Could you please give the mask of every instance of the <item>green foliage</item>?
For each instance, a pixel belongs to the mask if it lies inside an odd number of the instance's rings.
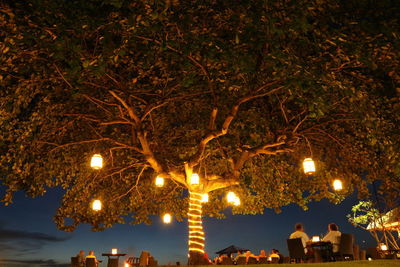
[[[164,188],[153,187],[154,172],[143,154],[127,147],[138,146],[137,134],[131,127],[127,112],[108,91],[113,90],[143,117],[143,128],[155,157],[166,169],[183,172],[183,162],[188,160],[196,153],[200,140],[207,132],[211,110],[217,106],[216,128],[220,129],[235,102],[268,84],[261,92],[281,88],[274,93],[242,104],[227,133],[208,143],[200,165],[195,168],[203,177],[214,175],[222,176],[232,171],[231,159],[237,159],[241,151],[283,140],[298,140],[291,145],[292,153],[263,154],[248,161],[240,171],[240,184],[231,188],[241,197],[242,206],[232,208],[233,213],[260,214],[267,208],[276,210],[285,205],[296,203],[305,209],[310,201],[327,198],[335,203],[356,189],[362,198],[368,195],[368,183],[382,179],[381,190],[398,194],[400,169],[399,37],[398,4],[385,0],[370,5],[374,1],[336,1],[326,0],[304,1],[167,1],[77,0],[73,1],[31,0],[0,5],[0,170],[1,180],[7,191],[3,199],[5,204],[12,203],[12,193],[21,190],[34,197],[45,193],[48,188],[59,186],[65,190],[65,196],[54,220],[61,229],[72,230],[80,223],[91,223],[96,231],[120,223],[151,223],[151,216],[169,211],[181,220],[186,216],[187,204],[186,188],[170,179]],[[206,215],[221,218],[227,205],[223,197],[225,189],[218,189],[210,194],[210,202],[204,206]],[[312,154],[318,170],[312,177],[302,174],[301,161]],[[105,159],[105,170],[93,171],[88,167],[92,153],[101,153]],[[105,208],[101,213],[93,214],[89,205],[94,198],[102,198]],[[332,192],[331,183],[335,178],[342,178],[346,189],[340,194]]]

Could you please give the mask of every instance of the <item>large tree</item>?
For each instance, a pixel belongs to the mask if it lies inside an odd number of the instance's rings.
[[[79,0],[31,0],[2,3],[0,9],[0,169],[2,185],[6,187],[3,203],[10,204],[14,192],[21,190],[32,196],[42,195],[50,187],[61,187],[66,191],[54,220],[60,229],[71,231],[81,223],[91,223],[94,230],[100,230],[118,223],[151,223],[151,215],[171,213],[179,220],[189,216],[191,255],[203,250],[201,216],[223,217],[221,211],[227,207],[225,192],[232,189],[241,200],[241,205],[233,208],[232,213],[260,214],[267,208],[278,211],[281,206],[296,203],[305,209],[310,201],[328,198],[335,203],[356,189],[361,197],[368,194],[368,183],[382,179],[382,190],[398,186],[399,168],[399,6],[396,1],[336,0],[223,1]],[[310,176],[303,173],[301,164],[305,157],[313,157],[318,171]],[[89,162],[93,153],[100,153],[106,160],[102,170],[91,170]],[[91,200],[100,198],[106,207],[95,215],[90,208]],[[336,178],[342,179],[345,189],[340,195],[333,192],[331,182]],[[167,180],[165,187],[156,188],[153,181],[158,174]],[[200,186],[190,185],[191,173],[199,173]],[[210,201],[203,205],[198,197],[210,192]]]

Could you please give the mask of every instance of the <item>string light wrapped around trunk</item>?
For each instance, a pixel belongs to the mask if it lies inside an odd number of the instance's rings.
[[[195,192],[189,192],[189,209],[188,213],[189,233],[189,238],[188,242],[189,244],[189,254],[191,255],[197,253],[204,253],[204,242],[205,238],[203,230],[202,219],[202,202],[203,194]]]

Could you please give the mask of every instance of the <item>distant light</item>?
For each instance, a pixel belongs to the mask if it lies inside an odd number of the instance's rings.
[[[381,243],[383,244],[380,245],[380,249],[383,251],[386,251],[388,249],[386,244]]]
[[[268,261],[272,261],[272,257],[268,257]]]
[[[99,154],[94,154],[91,159],[91,161],[90,165],[93,169],[97,170],[102,168],[103,166],[103,159],[101,155]]]
[[[338,179],[335,179],[333,183],[333,187],[335,191],[339,191],[343,189],[342,181]]]
[[[100,200],[97,199],[93,201],[92,205],[92,209],[95,211],[100,211],[102,208],[102,204]]]
[[[158,187],[162,187],[164,184],[164,178],[160,176],[157,176],[155,182],[156,186]]]
[[[201,202],[205,203],[209,201],[209,196],[206,192],[205,194],[202,194],[201,198]]]
[[[320,241],[320,237],[318,236],[313,236],[312,238],[312,242],[319,242]]]
[[[171,223],[172,219],[171,215],[168,213],[166,213],[163,217],[163,221],[166,225],[167,224]]]
[[[372,261],[372,258],[370,257],[368,257],[368,261]]]
[[[112,252],[110,253],[114,255],[118,253],[118,250],[115,248],[114,247],[111,251]]]
[[[315,167],[314,160],[313,162],[312,158],[305,158],[303,162],[303,165],[304,173],[308,175],[315,173],[316,168]]]
[[[193,185],[199,185],[200,181],[199,183],[200,178],[198,174],[196,173],[192,173],[190,180],[190,184]]]
[[[130,264],[126,263],[125,263],[124,267],[130,267]]]
[[[236,196],[234,192],[230,191],[229,193],[228,191],[227,198],[227,202],[230,203],[234,203],[235,201]]]

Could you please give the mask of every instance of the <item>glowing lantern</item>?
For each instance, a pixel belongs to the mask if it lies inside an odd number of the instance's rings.
[[[235,198],[233,202],[233,205],[238,206],[239,206],[241,202],[240,203],[240,198],[236,196],[235,197]]]
[[[197,173],[193,173],[191,176],[190,180],[190,184],[193,185],[199,185],[199,181],[200,179],[198,174]]]
[[[158,187],[162,187],[164,184],[164,178],[159,176],[157,176],[155,182],[156,186]]]
[[[110,253],[114,255],[118,253],[118,250],[115,248],[114,247],[111,251],[112,252]]]
[[[339,191],[343,189],[342,181],[338,179],[335,179],[333,183],[333,187],[335,191]]]
[[[202,194],[201,198],[201,202],[205,203],[209,201],[209,196],[206,192],[205,194]]]
[[[230,203],[234,203],[235,201],[236,196],[235,193],[230,191],[229,193],[228,191],[227,198],[227,202]]]
[[[312,242],[319,242],[320,241],[320,237],[318,236],[313,236],[312,238]]]
[[[381,243],[383,244],[380,245],[380,249],[383,251],[386,251],[388,249],[386,244]]]
[[[315,165],[313,160],[311,159],[313,158],[306,158],[305,160],[304,158],[303,165],[304,173],[308,175],[309,175],[315,172]]]
[[[130,264],[129,263],[125,263],[124,267],[125,266],[126,267],[130,267]]]
[[[102,204],[100,200],[97,199],[93,201],[92,205],[92,209],[95,211],[100,211],[102,208]]]
[[[166,225],[167,224],[171,223],[172,217],[171,219],[171,215],[167,213],[167,215],[166,213],[163,217],[163,221]]]
[[[102,168],[103,166],[103,159],[101,155],[99,154],[94,154],[91,159],[91,161],[90,165],[93,169],[97,170]]]

